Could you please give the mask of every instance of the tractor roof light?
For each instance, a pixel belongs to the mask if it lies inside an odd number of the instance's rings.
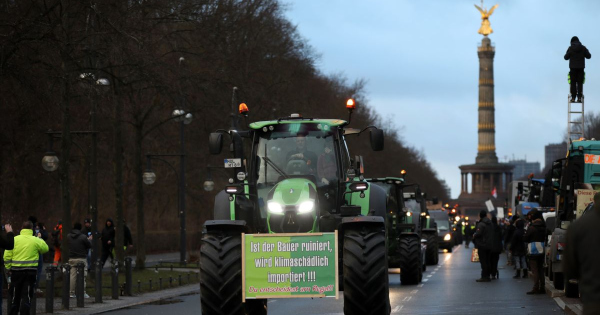
[[[350,98],[351,99],[348,99],[346,103],[346,107],[348,110],[352,110],[356,109],[356,104],[354,100]]]
[[[412,212],[407,212],[407,216],[412,216]]]
[[[239,106],[239,113],[244,116],[248,116],[249,112],[249,109],[247,105],[248,104],[242,103]]]

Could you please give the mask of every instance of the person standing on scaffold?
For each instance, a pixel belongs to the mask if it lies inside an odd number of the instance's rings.
[[[571,102],[577,102],[581,103],[583,96],[582,92],[585,79],[585,75],[584,71],[585,65],[585,58],[590,59],[591,55],[587,48],[581,44],[577,36],[573,36],[571,40],[571,44],[564,57],[565,60],[569,60],[570,71],[569,76]],[[577,101],[574,100],[577,95]]]

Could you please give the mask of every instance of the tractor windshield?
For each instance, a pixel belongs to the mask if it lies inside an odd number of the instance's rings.
[[[337,156],[339,155],[334,145],[335,132],[337,132],[337,128],[321,124],[303,122],[305,123],[278,124],[268,127],[257,133],[259,138],[255,150],[257,159],[255,172],[261,215],[266,218],[265,205],[269,191],[279,182],[288,178],[304,178],[314,182],[323,194],[332,194],[330,198],[335,199],[340,169]]]

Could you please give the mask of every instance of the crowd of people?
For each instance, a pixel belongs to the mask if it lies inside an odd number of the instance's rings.
[[[514,279],[528,278],[530,269],[534,287],[526,294],[540,294],[545,293],[543,266],[543,255],[528,253],[527,248],[533,244],[546,242],[547,231],[541,212],[533,208],[524,218],[514,214],[509,220],[498,219],[492,214],[484,210],[481,210],[473,237],[473,242],[477,249],[481,267],[481,276],[476,282],[489,282],[499,277],[498,266],[499,258],[503,250],[507,253],[507,265],[514,266],[515,272]]]
[[[90,219],[84,219],[84,225],[76,221],[68,235],[64,236],[62,222],[58,222],[49,235],[44,224],[38,221],[36,217],[30,216],[27,221],[22,222],[19,235],[15,236],[11,225],[7,224],[2,227],[3,231],[0,235],[0,249],[4,250],[2,267],[4,268],[10,294],[14,298],[10,301],[9,314],[29,314],[32,299],[34,294],[41,291],[38,287],[43,268],[44,257],[52,248],[54,253],[52,262],[56,266],[60,264],[62,255],[61,246],[65,237],[69,242],[69,257],[68,264],[73,267],[83,263],[84,269],[84,284],[91,266],[91,242],[93,238]],[[100,239],[102,247],[101,258],[101,265],[104,266],[109,257],[114,261],[115,231],[113,219],[107,219],[103,230],[100,235]],[[132,247],[133,243],[131,232],[124,221],[124,249]],[[75,298],[76,272],[70,272],[70,297]],[[0,291],[2,288],[4,276],[0,276]],[[2,299],[0,299],[0,315],[2,311]],[[89,297],[84,290],[84,298]]]

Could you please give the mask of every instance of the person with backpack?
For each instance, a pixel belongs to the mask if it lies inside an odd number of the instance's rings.
[[[112,261],[114,258],[113,253],[113,249],[115,245],[115,229],[113,220],[110,218],[108,218],[105,224],[105,228],[102,230],[101,237],[102,250],[101,263],[102,268],[110,255]]]
[[[532,273],[532,277],[534,284],[532,290],[527,292],[527,294],[545,294],[545,280],[543,268],[544,259],[543,250],[543,245],[546,240],[546,226],[541,212],[534,208],[528,214],[531,218],[531,222],[526,231],[524,236],[524,240],[528,245],[529,248],[537,247],[541,242],[541,253],[534,253],[528,250],[527,256]]]
[[[515,264],[516,274],[512,277],[515,279],[519,279],[521,276],[521,272],[523,271],[522,277],[527,279],[528,273],[526,261],[526,249],[523,237],[524,237],[525,231],[524,227],[525,223],[523,219],[518,219],[514,224],[516,228],[513,234],[510,242],[510,246]]]
[[[487,217],[488,213],[486,210],[482,210],[479,215],[480,219],[473,237],[473,242],[478,251],[479,258],[481,266],[481,277],[475,281],[479,282],[490,282],[492,269],[491,262],[491,254],[493,246],[494,232],[491,220]]]

